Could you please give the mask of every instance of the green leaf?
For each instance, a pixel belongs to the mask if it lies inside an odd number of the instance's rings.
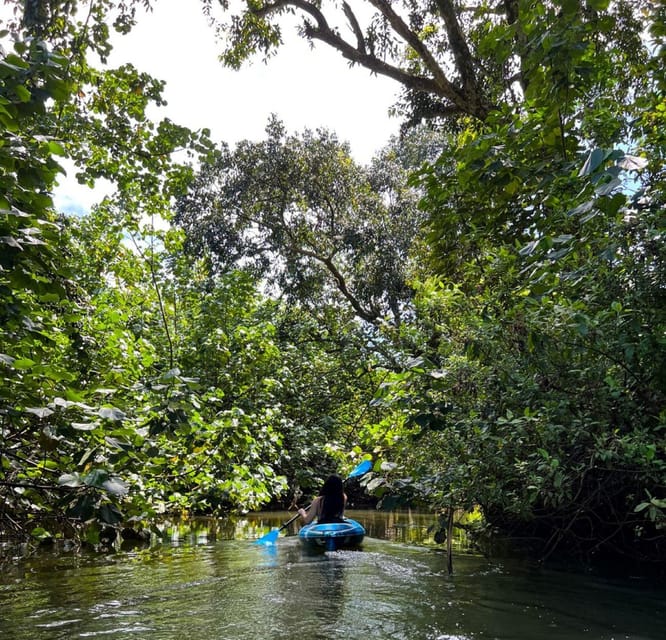
[[[111,525],[115,525],[121,523],[123,519],[123,515],[115,505],[111,504],[103,504],[98,510],[98,514],[101,521]]]
[[[98,412],[98,414],[101,418],[106,419],[113,421],[121,421],[126,418],[126,414],[122,411],[114,407],[102,407]]]
[[[48,146],[50,153],[56,155],[65,156],[66,152],[63,146],[59,142],[53,141],[49,141]]]
[[[27,370],[32,368],[36,364],[35,361],[28,358],[21,358],[14,360],[13,365],[14,369],[23,370]]]
[[[21,85],[17,85],[13,87],[13,88],[18,98],[23,102],[29,102],[32,96],[30,91],[25,86]]]
[[[589,153],[585,162],[579,173],[579,177],[589,175],[595,171],[602,163],[605,157],[605,151],[599,148],[595,148]]]
[[[99,426],[96,422],[87,423],[73,422],[69,424],[73,429],[81,431],[91,431],[95,429]]]
[[[648,163],[648,159],[638,156],[630,155],[626,155],[617,163],[623,170],[630,171],[639,171],[647,167]]]
[[[47,540],[53,538],[53,535],[43,527],[35,527],[31,532],[31,536],[36,539],[42,541]]]
[[[386,479],[383,477],[376,477],[369,481],[366,486],[367,491],[371,493],[376,490],[381,486],[386,484]]]
[[[113,477],[106,481],[102,483],[103,488],[109,493],[113,495],[120,496],[125,496],[128,492],[128,488],[123,481],[118,478]]]
[[[24,411],[31,414],[35,415],[40,418],[44,418],[49,416],[55,413],[50,408],[46,407],[33,408],[31,407],[26,407]]]
[[[73,473],[69,473],[63,474],[58,478],[58,484],[62,486],[77,487],[82,484],[80,475],[75,472]]]
[[[604,196],[609,195],[617,188],[622,185],[621,179],[615,178],[608,182],[601,185],[595,189],[595,193],[600,196]]]
[[[78,463],[78,466],[83,466],[90,458],[94,452],[96,448],[90,448],[85,451],[82,455]]]
[[[96,488],[103,489],[104,487],[104,483],[109,480],[109,474],[107,470],[103,469],[94,469],[87,474],[83,479],[83,481],[87,486],[91,486]]]
[[[391,511],[398,508],[402,506],[402,501],[398,496],[392,495],[387,495],[382,498],[378,504],[378,508],[384,511]]]
[[[68,512],[71,517],[77,518],[83,521],[89,521],[94,515],[95,500],[91,494],[87,493],[84,495],[79,497],[76,501],[70,508]]]
[[[94,522],[87,526],[83,535],[83,539],[92,546],[100,545],[100,528],[98,523]],[[87,520],[91,519],[94,514],[94,510],[90,508],[88,517],[82,517],[83,520]]]

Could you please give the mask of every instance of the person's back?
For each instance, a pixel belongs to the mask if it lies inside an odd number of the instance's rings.
[[[344,504],[340,501],[336,500],[331,497],[322,497],[322,503],[320,515],[318,517],[317,521],[321,524],[327,523],[342,522],[344,513]]]

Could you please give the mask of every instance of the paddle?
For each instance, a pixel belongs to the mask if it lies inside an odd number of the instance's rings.
[[[274,529],[255,541],[254,544],[273,545],[277,540],[280,532],[287,527],[299,517],[298,513],[278,529]],[[363,475],[369,471],[372,467],[372,463],[371,460],[364,460],[356,467],[352,471],[347,477],[346,480]],[[306,512],[310,509],[311,505],[305,508]]]

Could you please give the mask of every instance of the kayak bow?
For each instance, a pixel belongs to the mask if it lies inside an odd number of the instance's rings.
[[[303,544],[312,547],[332,551],[344,548],[349,548],[358,547],[362,542],[366,532],[362,525],[358,521],[346,518],[341,522],[320,524],[314,523],[303,526],[300,530],[298,536]]]

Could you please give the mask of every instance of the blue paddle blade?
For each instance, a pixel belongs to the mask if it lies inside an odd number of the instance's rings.
[[[372,461],[367,459],[363,461],[349,474],[348,478],[356,477],[364,474],[371,470],[372,466]]]
[[[270,545],[274,545],[278,539],[279,533],[279,529],[273,529],[269,533],[254,541],[254,544]]]

